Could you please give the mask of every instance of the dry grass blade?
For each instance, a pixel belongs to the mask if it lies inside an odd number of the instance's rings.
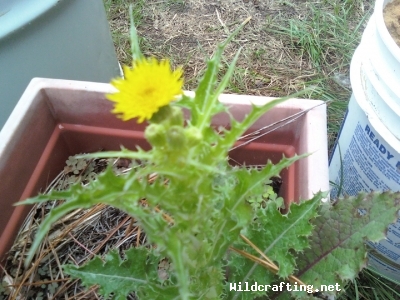
[[[81,265],[88,261],[95,255],[103,255],[111,249],[117,248],[122,251],[133,246],[138,247],[146,242],[146,237],[132,217],[114,208],[101,204],[85,210],[81,209],[72,212],[55,223],[36,255],[28,269],[24,270],[22,264],[38,226],[49,211],[64,200],[59,200],[47,203],[41,203],[34,206],[24,223],[18,235],[15,243],[8,255],[4,272],[7,276],[6,287],[7,295],[2,298],[2,292],[0,292],[0,299],[18,299],[22,297],[35,298],[45,295],[50,298],[62,297],[64,299],[102,299],[97,293],[97,288],[87,290],[81,286],[79,281],[69,279],[63,272],[62,265],[69,263]],[[123,174],[130,169],[126,162],[120,163],[125,167],[119,168],[116,162],[104,159],[85,161],[86,165],[76,161],[75,158],[70,158],[69,164],[50,185],[47,190],[58,189],[64,189],[77,180],[83,185],[87,184],[89,180],[93,180],[91,170],[101,173],[108,164],[114,167],[117,174]],[[173,218],[164,212],[159,206],[154,206],[153,210],[161,214],[168,223],[174,223]],[[157,179],[157,174],[152,174],[146,179],[151,183]],[[147,200],[143,199],[139,202],[144,206],[148,206]],[[81,166],[79,172],[75,172],[77,164]],[[133,293],[129,299],[135,299]],[[169,184],[166,180],[163,184]]]
[[[240,235],[241,238],[259,254],[263,259],[257,257],[245,251],[231,247],[230,248],[230,249],[247,258],[259,264],[275,274],[277,274],[279,270],[278,266],[270,259],[253,243],[246,237],[244,235]],[[304,285],[305,286],[306,284],[296,277],[292,275],[291,274],[288,278],[288,279],[292,284],[296,283],[300,285]]]
[[[48,212],[63,200],[47,203],[42,203],[35,205],[25,220],[14,245],[8,255],[4,274],[8,274],[5,288],[8,294],[3,296],[0,291],[0,299],[23,299],[20,297],[36,298],[42,295],[52,298],[62,297],[64,299],[104,299],[97,294],[97,288],[86,289],[81,286],[79,281],[66,278],[63,273],[62,265],[71,262],[76,265],[82,265],[97,255],[101,257],[111,249],[118,248],[122,252],[132,246],[137,247],[146,242],[146,237],[134,219],[123,212],[103,204],[99,204],[85,210],[81,209],[75,210],[59,220],[54,224],[46,239],[42,244],[29,268],[24,271],[22,263],[29,249],[32,240],[39,225]],[[111,165],[117,174],[123,174],[131,170],[131,164],[122,159],[119,167],[119,160],[93,159],[83,162],[70,157],[65,168],[50,184],[46,191],[66,189],[73,182],[77,181],[84,185],[94,178],[91,172],[95,170],[97,174],[102,172],[107,165]],[[153,207],[154,211],[159,212],[167,222],[173,223],[173,219],[158,207]],[[146,179],[151,183],[157,179],[157,174],[152,174]],[[148,202],[144,199],[139,202],[144,206],[148,206]],[[135,299],[133,293],[128,299]],[[76,171],[78,164],[80,169]]]
[[[257,130],[243,136],[238,140],[246,140],[246,141],[230,149],[230,151],[231,151],[237,148],[247,145],[263,136],[267,135],[267,134],[284,126],[293,122],[299,118],[305,115],[306,113],[315,108],[322,105],[323,105],[327,104],[325,102],[314,106],[306,110],[297,113],[278,121],[271,124],[263,127]]]
[[[28,269],[24,270],[22,264],[39,224],[49,211],[62,200],[50,203],[41,203],[34,206],[26,219],[6,260],[4,273],[7,277],[5,292],[0,292],[0,299],[33,299],[48,298],[53,299],[57,298],[68,299],[103,299],[97,295],[96,288],[87,290],[81,286],[78,280],[70,280],[63,273],[62,264],[72,263],[80,265],[91,259],[95,255],[101,256],[117,246],[122,252],[132,246],[138,246],[146,242],[146,238],[132,218],[123,212],[108,206],[100,204],[86,210],[76,210],[60,220],[53,226],[46,239],[42,244],[34,260]],[[75,163],[65,168],[49,186],[47,190],[56,189],[62,189],[77,180],[84,184],[89,180],[93,179],[92,171],[102,172],[107,164],[111,164],[117,173],[124,173],[129,167],[120,167],[115,161],[100,160]],[[79,172],[75,171],[77,164],[81,166]],[[133,293],[128,299],[134,299]]]

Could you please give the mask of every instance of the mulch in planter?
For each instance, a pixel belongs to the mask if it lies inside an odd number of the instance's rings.
[[[50,202],[41,203],[34,206],[24,222],[13,246],[7,256],[0,287],[0,300],[11,299],[104,299],[97,292],[97,287],[93,287],[88,290],[81,285],[79,280],[73,280],[63,273],[62,265],[70,263],[81,265],[88,261],[96,255],[103,255],[112,249],[119,248],[121,255],[128,248],[146,243],[146,236],[141,230],[134,218],[119,210],[109,206],[101,204],[85,210],[81,209],[72,212],[54,224],[47,237],[43,242],[28,269],[24,269],[23,263],[39,225],[51,209],[61,203],[62,200]],[[67,161],[64,170],[54,179],[45,192],[54,189],[62,190],[79,180],[83,185],[92,180],[110,164],[117,174],[122,174],[129,171],[133,167],[140,167],[140,164],[126,159],[77,159],[71,156]],[[274,178],[272,185],[277,194],[283,181],[279,178]],[[160,262],[160,275],[163,268],[168,268],[168,263]],[[127,299],[136,299],[133,292]]]

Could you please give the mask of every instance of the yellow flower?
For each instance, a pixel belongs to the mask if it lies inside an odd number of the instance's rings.
[[[125,121],[134,118],[138,118],[138,123],[142,123],[145,119],[149,119],[162,107],[167,105],[179,95],[183,93],[182,89],[183,83],[181,68],[171,72],[169,60],[158,61],[154,58],[138,60],[133,63],[133,68],[124,66],[124,79],[120,78],[112,80],[111,83],[119,91],[112,94],[107,94],[107,98],[115,103],[112,113],[117,114],[119,118]]]

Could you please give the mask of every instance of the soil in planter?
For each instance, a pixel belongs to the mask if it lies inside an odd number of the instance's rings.
[[[396,43],[400,48],[400,0],[394,0],[394,1],[387,4],[384,10],[383,15],[386,26],[387,27],[389,32]]]
[[[24,222],[13,246],[7,256],[5,267],[0,273],[4,273],[0,281],[0,300],[18,299],[23,295],[24,299],[103,299],[97,292],[97,288],[85,289],[78,280],[72,280],[63,274],[61,265],[71,263],[81,266],[96,255],[102,256],[112,249],[118,248],[122,256],[126,249],[147,243],[146,237],[134,219],[120,210],[101,204],[86,210],[77,210],[69,214],[54,224],[48,236],[41,246],[40,250],[27,270],[23,266],[23,262],[30,247],[38,226],[53,207],[57,206],[62,200],[53,202],[43,203],[35,205]],[[64,169],[50,185],[47,190],[53,189],[64,190],[77,181],[85,184],[94,179],[111,163],[115,173],[122,174],[134,167],[140,167],[139,163],[124,159],[111,160],[107,159],[101,159],[87,160],[70,157],[67,161]],[[169,266],[168,261],[161,261],[159,267],[159,276],[164,277]],[[273,178],[271,185],[277,194],[283,181],[279,178]],[[136,299],[133,292],[127,299]]]

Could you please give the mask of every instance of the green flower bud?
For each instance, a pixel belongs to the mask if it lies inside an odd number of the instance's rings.
[[[160,147],[165,146],[167,142],[166,137],[166,131],[164,126],[159,124],[154,124],[154,123],[148,125],[145,130],[145,137],[153,147]]]
[[[188,143],[191,146],[199,143],[203,138],[202,134],[198,128],[194,127],[188,127],[187,129],[186,127],[185,133]]]
[[[167,105],[162,107],[151,117],[150,122],[153,123],[159,124],[168,119],[171,118],[171,117],[173,113],[173,108],[169,105]]]
[[[182,109],[179,107],[174,106],[172,109],[170,120],[170,124],[173,125],[183,126],[184,122],[184,119]]]
[[[168,146],[173,149],[176,149],[184,147],[186,143],[186,138],[184,130],[184,128],[180,126],[174,125],[169,128],[166,135]]]

